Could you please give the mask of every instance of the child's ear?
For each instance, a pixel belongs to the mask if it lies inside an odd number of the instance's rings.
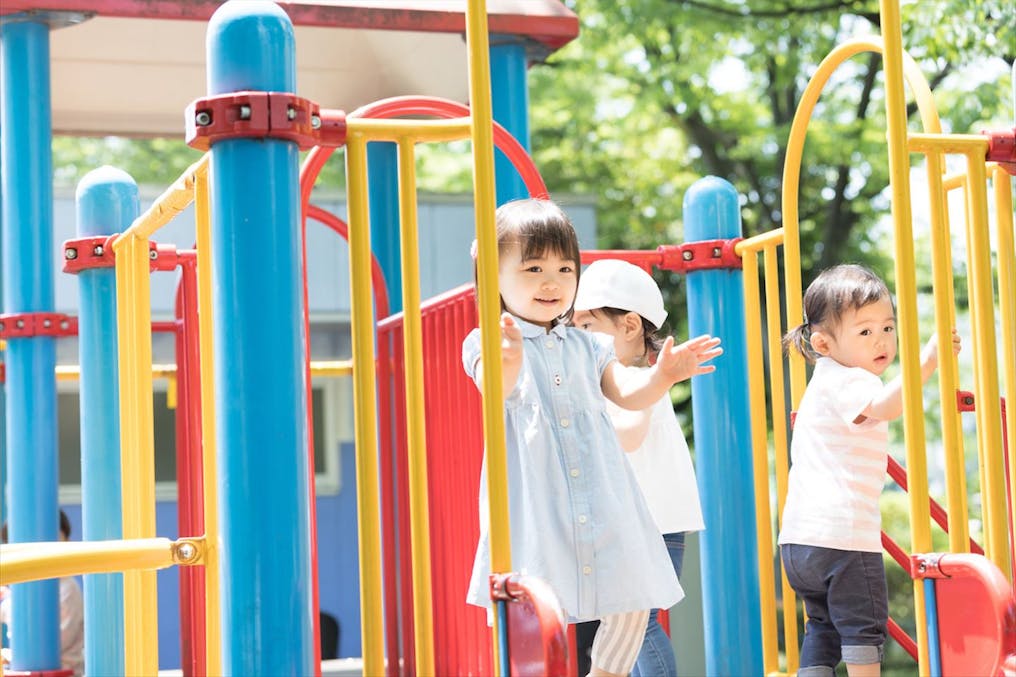
[[[624,337],[629,340],[633,340],[639,337],[643,328],[642,320],[641,316],[634,312],[629,311],[622,318]]]
[[[822,330],[813,330],[809,338],[810,344],[817,354],[824,356],[828,356],[831,350],[830,343],[831,337]]]

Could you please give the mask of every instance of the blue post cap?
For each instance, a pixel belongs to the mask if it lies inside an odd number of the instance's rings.
[[[133,178],[122,170],[109,166],[103,166],[88,173],[78,182],[76,194],[77,225],[76,230],[78,237],[87,237],[112,234],[123,231],[130,226],[139,213],[140,209],[138,186]]]
[[[684,195],[683,204],[685,241],[711,240],[738,237],[742,236],[739,200],[735,187],[724,179],[714,176],[707,176],[695,182]]]
[[[216,10],[209,22],[206,37],[206,45],[208,53],[207,80],[209,96],[238,91],[259,91],[294,92],[296,79],[295,40],[292,22],[286,13],[275,3],[264,0],[229,0]]]

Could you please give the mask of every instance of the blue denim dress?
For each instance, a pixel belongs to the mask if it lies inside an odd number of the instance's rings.
[[[557,324],[551,331],[515,318],[523,333],[523,363],[515,388],[505,401],[509,505],[513,570],[540,577],[550,584],[571,621],[600,618],[607,615],[654,608],[668,608],[684,597],[672,565],[633,473],[625,459],[606,411],[600,380],[603,371],[614,358],[612,347],[600,343],[591,333]],[[485,459],[480,484],[480,535],[467,600],[474,605],[489,607],[489,525]],[[463,341],[463,361],[466,373],[475,380],[480,356],[480,331],[476,328]]]

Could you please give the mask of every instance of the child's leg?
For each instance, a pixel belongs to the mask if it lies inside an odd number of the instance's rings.
[[[842,655],[850,677],[878,677],[887,630],[888,610],[884,565],[881,553],[851,552],[842,573],[833,577],[830,585],[829,602],[832,619],[842,639]]]
[[[650,613],[645,638],[634,667],[631,672],[631,677],[677,677],[676,657],[670,639],[664,631],[657,618],[658,611],[654,608]],[[663,534],[663,538],[676,575],[680,578],[682,572],[685,541],[685,532]]]
[[[625,676],[630,672],[643,642],[649,614],[648,610],[609,615],[600,619],[600,625],[593,643],[591,677]]]
[[[831,619],[827,603],[827,584],[829,571],[835,566],[836,551],[828,549],[795,544],[785,544],[780,546],[783,564],[789,583],[804,604],[808,619],[801,651],[798,677],[833,677],[835,666],[840,662],[840,637]]]

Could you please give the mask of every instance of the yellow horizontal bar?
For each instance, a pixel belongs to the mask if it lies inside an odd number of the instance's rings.
[[[152,570],[165,568],[177,564],[193,565],[202,563],[205,543],[203,538],[188,538],[175,541],[165,538],[75,542],[47,542],[0,545],[0,586],[75,575],[119,572],[131,570]]]
[[[945,191],[951,191],[966,186],[967,175],[964,171],[963,173],[956,173],[943,176],[942,181],[942,186]]]
[[[336,377],[353,375],[353,364],[351,360],[339,360],[335,361],[311,361],[311,372],[312,376]]]
[[[462,118],[435,120],[375,119],[347,119],[347,138],[359,137],[372,141],[416,142],[421,141],[450,141],[468,138],[470,134],[470,118]]]
[[[736,244],[734,248],[735,254],[743,257],[747,252],[757,252],[762,250],[768,246],[784,244],[784,228],[778,228],[773,230],[748,238],[742,240]]]
[[[77,381],[80,377],[80,365],[58,365],[56,368],[56,377],[58,381]],[[175,378],[177,371],[176,365],[172,364],[152,364],[152,374],[153,378]]]
[[[933,134],[913,133],[908,136],[908,148],[910,152],[925,153],[933,152],[956,153],[982,152],[986,155],[989,148],[989,139],[985,136],[979,135]]]
[[[117,245],[125,238],[130,235],[147,240],[157,231],[190,205],[194,198],[194,186],[196,177],[207,173],[210,155],[206,153],[203,157],[193,164],[165,191],[154,202],[149,209],[135,219],[129,228],[113,242],[114,250],[118,251]]]
[[[344,376],[352,374],[352,360],[337,360],[335,361],[311,361],[311,375],[331,377]],[[77,381],[80,376],[80,365],[58,365],[56,369],[56,376],[58,381]],[[177,371],[177,366],[173,364],[153,364],[152,369],[152,378],[162,378],[171,379],[176,377]]]

